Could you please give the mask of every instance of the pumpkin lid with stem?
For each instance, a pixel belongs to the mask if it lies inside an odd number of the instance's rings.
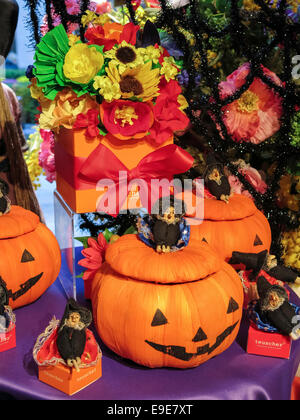
[[[230,197],[228,203],[214,198],[198,198],[198,203],[197,203],[195,194],[190,191],[186,191],[181,194],[185,202],[187,208],[186,215],[188,217],[195,217],[196,212],[195,209],[196,205],[202,205],[202,199],[204,203],[204,214],[203,216],[204,220],[223,221],[230,221],[243,219],[254,215],[258,211],[252,199],[244,195],[234,194]]]
[[[31,232],[35,230],[40,222],[39,217],[34,213],[21,207],[17,206],[11,206],[10,212],[0,216],[0,239],[6,239],[18,237]]]
[[[158,253],[152,248],[143,243],[136,234],[129,234],[121,237],[107,248],[105,258],[107,262],[113,270],[122,275],[138,280],[149,282],[170,284],[179,283],[184,283],[206,278],[208,276],[220,270],[221,266],[221,260],[213,250],[205,243],[190,240],[188,245],[180,251],[163,254]]]

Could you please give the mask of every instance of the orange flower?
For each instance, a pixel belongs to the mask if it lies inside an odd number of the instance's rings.
[[[54,125],[56,127],[64,126],[65,128],[72,129],[73,126],[78,115],[82,113],[85,114],[90,109],[97,108],[98,106],[97,102],[92,99],[89,95],[85,95],[78,97],[71,89],[67,88],[59,92],[55,100],[56,104],[55,108],[53,112],[53,116],[55,120]]]
[[[85,37],[88,41],[88,44],[92,44],[102,46],[104,46],[104,51],[109,51],[114,45],[125,41],[130,44],[135,45],[136,43],[136,34],[140,27],[135,25],[131,22],[125,25],[122,25],[118,23],[112,23],[108,22],[101,26],[92,27],[87,29],[85,33]]]

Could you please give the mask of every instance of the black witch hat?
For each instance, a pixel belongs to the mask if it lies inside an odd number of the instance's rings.
[[[74,312],[78,312],[79,313],[81,318],[81,322],[85,325],[86,328],[91,324],[92,320],[92,315],[91,311],[87,308],[80,305],[72,298],[70,298],[67,303],[65,309],[63,317],[60,323],[59,330],[59,331],[64,327],[65,323],[65,321],[69,318],[70,314]]]
[[[230,260],[229,259],[229,264],[241,264],[245,265],[245,269],[248,270],[253,270],[252,273],[252,277],[256,277],[261,269],[264,267],[268,254],[268,250],[265,250],[259,253],[246,253],[234,251]]]

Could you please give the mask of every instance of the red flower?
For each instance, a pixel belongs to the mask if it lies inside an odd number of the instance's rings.
[[[82,254],[85,258],[78,262],[79,265],[86,268],[86,270],[83,275],[83,280],[92,280],[97,272],[100,268],[105,259],[105,252],[108,245],[106,239],[102,233],[100,233],[96,241],[93,237],[88,239],[88,243],[89,247],[83,250],[82,249]]]
[[[120,36],[120,43],[123,41],[125,41],[130,44],[135,45],[136,45],[136,36],[141,26],[135,25],[131,22],[124,25],[123,30]]]
[[[178,97],[181,93],[181,89],[179,85],[176,81],[172,80],[168,83],[164,80],[160,83],[160,94],[153,109],[154,115],[154,123],[150,130],[150,137],[157,144],[162,144],[172,136],[174,132],[183,130],[189,125],[189,120],[185,113],[180,110],[180,105],[178,101]]]
[[[243,141],[259,144],[277,132],[280,128],[280,120],[282,113],[282,109],[281,98],[259,78],[254,78],[253,82],[249,87],[247,91],[242,94],[240,98],[227,105],[222,108],[223,120],[227,128],[230,135],[238,142]],[[250,63],[245,63],[228,77],[225,81],[220,83],[220,95],[223,100],[233,94],[243,85],[250,70]],[[283,85],[279,78],[271,71],[261,66],[264,74],[274,83],[283,88]]]
[[[154,121],[151,102],[135,102],[127,100],[116,100],[110,103],[105,101],[104,100],[100,106],[100,114],[103,124],[110,134],[122,140],[126,140],[134,138],[143,138],[148,132]]]
[[[131,3],[134,10],[135,12],[137,9],[141,4],[141,0],[133,0]]]
[[[86,128],[85,135],[87,138],[92,139],[98,136],[99,132],[98,123],[99,125],[99,111],[95,109],[90,109],[86,114],[82,114],[82,113],[78,115],[74,124],[74,129],[79,129]]]
[[[85,33],[85,37],[88,41],[89,45],[93,44],[94,45],[104,46],[104,51],[107,51],[113,48],[114,45],[125,41],[130,44],[135,45],[136,43],[136,35],[140,27],[130,22],[124,26],[118,23],[105,23],[103,26],[89,27]]]

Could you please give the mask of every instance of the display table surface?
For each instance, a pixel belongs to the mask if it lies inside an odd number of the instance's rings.
[[[44,330],[54,315],[59,319],[62,317],[67,299],[58,279],[38,301],[26,307],[15,309],[17,347],[0,354],[0,394],[17,399],[29,399],[58,400],[62,399],[87,400],[271,400],[290,400],[291,386],[300,361],[300,340],[292,343],[290,360],[250,355],[246,353],[248,321],[243,319],[237,339],[230,348],[220,355],[195,368],[182,370],[168,368],[152,369],[139,366],[130,361],[120,358],[103,345],[93,327],[91,327],[99,343],[103,353],[103,374],[101,379],[71,397],[43,383],[38,380],[38,368],[32,356],[32,350],[37,338]],[[83,298],[83,287],[80,287],[77,300],[89,307],[91,303]],[[299,299],[292,291],[291,301],[299,304]]]

